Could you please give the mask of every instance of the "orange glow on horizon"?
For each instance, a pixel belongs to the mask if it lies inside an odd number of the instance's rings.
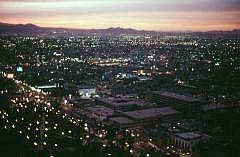
[[[236,8],[223,10],[217,9],[205,0],[202,1],[206,6],[199,9],[193,9],[199,7],[196,5],[201,5],[201,2],[194,0],[190,4],[188,0],[184,0],[181,2],[174,0],[170,2],[163,0],[161,2],[154,0],[146,0],[138,1],[134,0],[130,2],[125,0],[119,1],[102,0],[76,1],[72,0],[68,1],[62,0],[60,3],[53,0],[41,2],[42,1],[31,1],[25,0],[22,2],[15,0],[13,1],[4,1],[0,2],[1,7],[0,14],[2,15],[0,18],[0,22],[19,24],[33,23],[40,26],[49,27],[80,28],[84,29],[118,27],[139,29],[140,30],[171,31],[182,31],[187,30],[198,31],[221,30],[231,30],[240,28],[240,23],[239,19],[240,15],[240,11],[235,9]],[[213,4],[216,0],[210,0]],[[187,5],[192,8],[188,9]],[[224,2],[223,6],[226,5]]]

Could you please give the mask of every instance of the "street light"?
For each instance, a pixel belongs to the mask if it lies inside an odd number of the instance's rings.
[[[34,144],[34,146],[37,146],[38,145],[35,141]]]

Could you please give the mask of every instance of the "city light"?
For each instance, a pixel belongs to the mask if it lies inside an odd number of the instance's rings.
[[[12,153],[24,156],[62,156],[66,155],[71,156],[124,156],[179,156],[194,157],[195,153],[200,156],[210,156],[217,153],[226,156],[239,153],[238,148],[239,135],[232,132],[239,130],[238,120],[239,114],[239,58],[238,54],[240,45],[238,30],[228,31],[192,32],[187,25],[183,31],[165,32],[138,30],[129,28],[113,27],[106,29],[73,29],[41,27],[33,24],[6,24],[0,22],[0,46],[1,52],[0,63],[0,126],[1,138],[0,143],[5,151],[2,156],[8,156]],[[195,7],[191,11],[194,16],[199,13]],[[149,18],[145,18],[154,27],[158,27]],[[16,1],[14,5],[19,4],[19,10],[24,2]],[[205,27],[199,19],[198,27]],[[232,24],[226,25],[226,29],[232,28]],[[48,15],[52,14],[40,6]],[[150,0],[148,5],[152,5],[154,0]],[[188,2],[183,2],[185,10]],[[35,7],[25,12],[32,12]],[[113,25],[122,24],[115,21]],[[141,13],[135,17],[137,21]],[[3,6],[1,12],[6,12]],[[43,2],[36,2],[34,6]],[[202,7],[200,1],[197,6]],[[230,19],[234,21],[237,16]],[[104,8],[109,10],[110,6]],[[152,9],[152,13],[157,6]],[[217,6],[213,10],[218,10]]]

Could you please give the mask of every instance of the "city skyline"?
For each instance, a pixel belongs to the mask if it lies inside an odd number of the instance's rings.
[[[240,3],[236,0],[213,0],[209,1],[205,0],[201,1],[193,0],[194,1],[184,0],[180,2],[175,0],[171,1],[161,0],[163,1],[152,0],[148,1],[146,0],[136,1],[138,0],[126,1],[127,0],[119,1],[101,0],[79,1],[73,0],[69,1],[63,0],[59,1],[53,0],[47,0],[41,1],[37,0],[33,1],[26,0],[22,1],[14,0],[2,0],[0,3],[1,8],[0,15],[1,13],[0,21],[6,23],[11,23],[15,24],[24,23],[32,23],[40,26],[49,27],[81,28],[85,29],[102,28],[118,27],[159,31],[184,31],[188,30],[197,31],[224,30],[240,29],[240,23],[238,19],[240,15]]]

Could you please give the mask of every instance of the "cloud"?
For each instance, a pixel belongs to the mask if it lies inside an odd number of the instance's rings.
[[[189,29],[191,28],[195,29],[206,26],[210,28],[224,26],[224,28],[231,28],[235,26],[239,27],[238,18],[240,14],[240,3],[236,0],[117,0],[50,0],[0,0],[0,20],[20,22],[29,20],[29,22],[55,26],[56,25],[69,25],[89,27],[122,26],[138,28],[158,29],[162,28],[167,29],[177,29],[174,27],[180,27]]]
[[[202,1],[196,0],[121,0],[117,1],[109,0],[84,0],[80,1],[74,0],[31,0],[21,0],[23,1],[15,0],[4,0],[0,1],[3,10],[10,8],[14,9],[23,8],[31,10],[32,6],[37,10],[48,10],[46,9],[53,10],[65,10],[67,15],[68,11],[68,7],[69,8],[77,10],[82,10],[86,12],[103,11],[103,12],[110,11],[108,12],[117,11],[166,11],[170,12],[183,11],[235,11],[240,10],[240,2],[237,0],[200,0]]]

